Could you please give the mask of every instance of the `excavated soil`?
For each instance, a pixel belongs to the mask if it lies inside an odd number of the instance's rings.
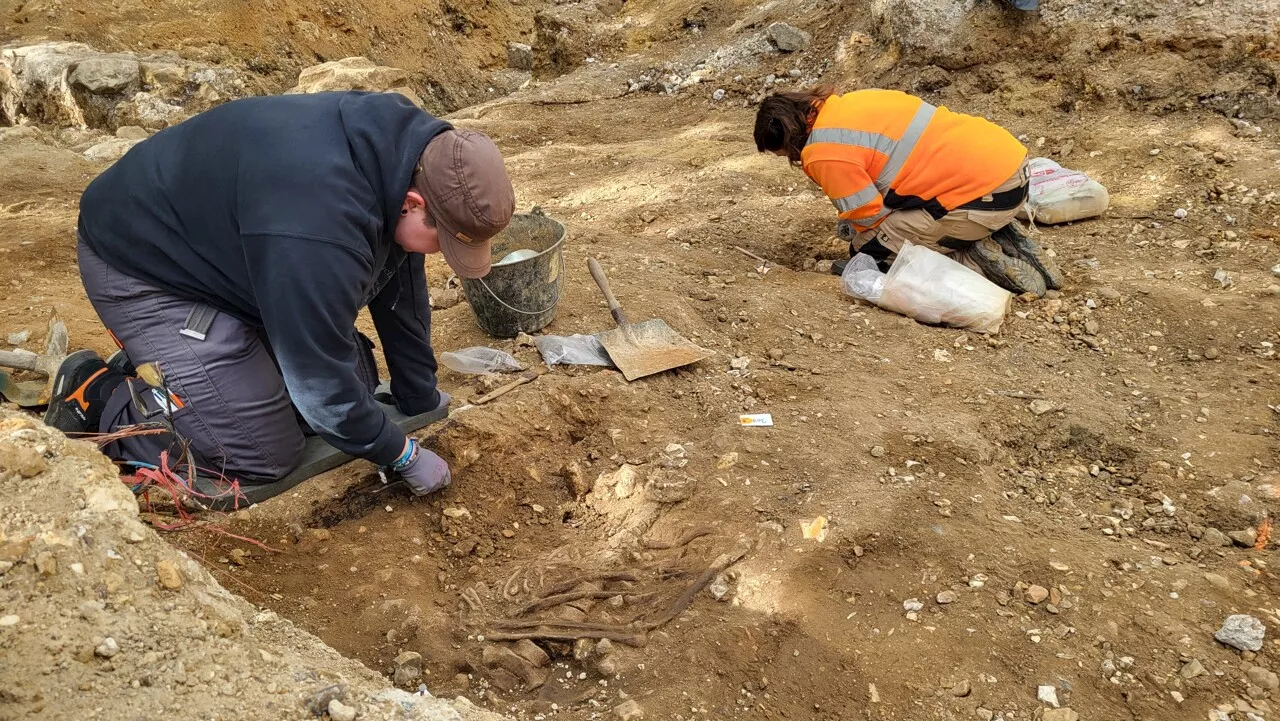
[[[974,43],[923,49],[862,14],[832,3],[632,3],[624,5],[626,50],[515,95],[460,111],[455,122],[490,133],[504,150],[522,209],[538,206],[567,225],[567,284],[551,334],[590,333],[612,326],[585,264],[599,258],[632,319],[660,318],[716,356],[693,367],[628,383],[615,370],[559,367],[489,404],[459,408],[495,384],[443,370],[441,383],[456,398],[454,415],[422,436],[454,465],[454,485],[434,498],[416,499],[357,462],[218,523],[275,551],[199,530],[168,535],[232,591],[305,627],[344,654],[387,674],[403,650],[423,655],[428,689],[524,718],[619,718],[631,699],[649,719],[1069,719],[1037,697],[1038,687],[1054,686],[1057,702],[1085,719],[1275,718],[1277,597],[1265,520],[1277,510],[1280,307],[1276,53],[1273,2],[1234,15],[1227,3],[1200,3],[1184,14],[1152,5],[1046,3],[1041,20],[1015,19],[978,5]],[[1041,154],[1097,178],[1111,190],[1112,208],[1100,219],[1035,230],[1069,275],[1059,296],[1015,305],[1000,333],[992,337],[920,324],[849,299],[821,263],[841,256],[829,205],[801,174],[754,150],[749,131],[764,76],[829,83],[911,89],[953,109],[992,117]],[[67,319],[74,345],[110,349],[79,286],[72,256],[76,194],[99,168],[44,137],[5,139],[0,187],[0,333],[39,328],[50,306]],[[611,650],[571,641],[541,643],[552,658],[546,683],[530,684],[485,662],[484,652],[532,617],[615,627]],[[465,302],[434,314],[438,350],[487,344],[536,365],[535,349],[483,335]],[[1259,653],[1241,652],[1213,640],[1225,617],[1241,612],[1262,619],[1270,635]],[[755,34],[780,19],[814,33],[810,50],[789,56],[755,50]],[[274,48],[256,23],[228,52],[242,59]],[[597,593],[544,608],[529,607],[560,590]],[[739,413],[772,413],[771,428],[740,427]],[[447,266],[433,258],[427,269],[433,290],[446,285]],[[706,79],[671,92],[692,72],[701,61]],[[70,38],[91,30],[51,18]],[[374,58],[394,65],[413,45]],[[821,540],[801,533],[824,518]],[[735,245],[769,259],[765,269]],[[494,41],[514,36],[492,22]]]

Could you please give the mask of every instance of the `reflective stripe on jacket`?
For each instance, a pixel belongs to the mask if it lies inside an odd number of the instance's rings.
[[[986,196],[1016,173],[1026,156],[1026,148],[1006,130],[984,119],[953,112],[902,92],[871,89],[828,98],[819,111],[801,157],[805,173],[819,184],[838,210],[841,219],[851,220],[860,232],[874,228],[890,211],[922,208],[938,219],[960,206]]]

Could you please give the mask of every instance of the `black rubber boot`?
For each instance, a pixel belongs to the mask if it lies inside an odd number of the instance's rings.
[[[1045,279],[1037,269],[1025,260],[1005,254],[1000,244],[988,238],[973,243],[967,250],[968,254],[982,270],[984,275],[991,281],[1015,294],[1031,293],[1038,297],[1043,297],[1047,289]]]
[[[106,361],[107,368],[120,373],[126,377],[135,377],[137,374],[136,368],[125,351],[121,349],[112,354]]]
[[[1032,238],[1025,234],[1020,224],[1013,222],[993,233],[992,237],[1001,247],[1006,255],[1024,260],[1032,265],[1043,276],[1047,288],[1056,290],[1062,288],[1065,282],[1065,276],[1054,259],[1037,244]]]
[[[111,369],[95,351],[83,350],[67,355],[55,376],[51,399],[44,419],[45,423],[65,433],[98,433],[103,410],[107,401],[125,377],[120,371]]]

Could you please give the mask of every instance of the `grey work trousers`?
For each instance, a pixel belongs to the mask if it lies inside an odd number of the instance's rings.
[[[981,268],[968,256],[967,245],[955,248],[939,244],[946,239],[975,242],[987,238],[994,232],[1015,221],[1021,206],[1000,210],[988,210],[977,208],[959,208],[938,219],[933,218],[928,211],[921,209],[895,211],[887,215],[876,228],[858,234],[853,243],[857,249],[875,238],[896,257],[906,243],[921,245],[945,255],[981,274]],[[1002,194],[1028,184],[1028,165],[1025,161],[1014,174],[992,192]]]
[[[225,313],[217,313],[202,340],[180,333],[198,302],[180,297],[112,268],[82,242],[77,249],[80,273],[86,292],[98,316],[135,365],[158,362],[175,399],[170,400],[174,430],[189,441],[197,466],[243,482],[269,482],[283,478],[300,464],[307,429],[295,411],[263,330]],[[98,431],[106,433],[157,418],[147,415],[163,409],[164,397],[137,379],[129,379],[114,391],[105,408]],[[157,464],[161,452],[168,450],[174,464],[179,463],[174,439],[167,434],[125,438],[103,448],[109,458]],[[372,393],[379,382],[369,340],[352,328],[363,348],[359,373]],[[127,384],[132,384],[147,410],[136,407]]]

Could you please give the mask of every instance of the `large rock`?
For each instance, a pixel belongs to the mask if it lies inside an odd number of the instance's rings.
[[[3,553],[3,669],[0,680],[5,717],[56,718],[164,718],[173,721],[219,718],[260,721],[322,717],[335,698],[365,721],[505,721],[461,699],[450,701],[391,689],[384,677],[341,655],[310,634],[228,592],[200,565],[172,547],[140,520],[137,501],[112,464],[89,442],[72,440],[26,416],[0,408],[0,459],[32,454],[44,462],[29,478],[0,460],[0,549]]]
[[[111,138],[95,145],[86,150],[83,154],[86,159],[98,162],[114,162],[122,157],[135,145],[141,141],[137,139],[119,138]]]
[[[513,69],[520,70],[532,70],[533,66],[533,52],[531,46],[521,43],[512,42],[507,45],[508,66]]]
[[[1215,639],[1222,643],[1242,651],[1249,651],[1256,652],[1261,650],[1265,637],[1266,628],[1257,618],[1242,614],[1227,616],[1222,626],[1214,635]]]
[[[85,126],[84,116],[77,101],[72,95],[67,76],[70,68],[80,61],[89,59],[95,53],[90,47],[76,43],[50,43],[39,45],[9,48],[0,51],[0,125],[15,125],[25,120],[41,124]]]
[[[790,53],[804,50],[809,44],[812,39],[808,33],[786,23],[777,22],[770,25],[767,29],[766,33],[771,42],[776,46],[779,51]]]
[[[115,122],[119,125],[139,126],[151,130],[164,128],[177,123],[192,113],[178,105],[168,102],[157,96],[145,91],[136,93],[132,98],[116,106]],[[206,109],[217,102],[216,98],[203,97],[200,109]]]
[[[140,82],[140,65],[136,58],[129,56],[100,56],[87,59],[76,64],[69,74],[69,81],[73,87],[82,89],[94,94],[104,95],[119,94],[131,89],[136,89]]]
[[[410,76],[407,71],[397,68],[378,65],[365,57],[352,57],[329,62],[305,69],[299,75],[298,85],[289,91],[290,94],[354,90],[376,92],[395,92],[405,96],[421,108],[423,104],[421,99],[409,86]]]
[[[935,65],[950,70],[965,68],[995,57],[1003,45],[978,30],[980,24],[987,19],[998,17],[1001,12],[998,3],[979,3],[975,0],[871,0],[871,14],[877,34],[883,42],[897,45],[912,62]]]
[[[233,69],[209,67],[170,55],[139,57],[126,53],[102,53],[83,43],[52,42],[7,48],[0,52],[0,125],[14,125],[25,122],[64,127],[88,127],[111,130],[122,125],[141,125],[155,130],[231,98],[246,94],[244,83]]]

